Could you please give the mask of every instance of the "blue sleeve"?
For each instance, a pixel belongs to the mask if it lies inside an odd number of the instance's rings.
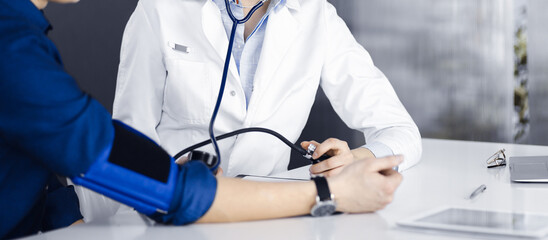
[[[23,153],[51,171],[71,178],[76,183],[134,207],[150,215],[154,211],[161,212],[158,221],[176,224],[183,224],[195,221],[209,209],[215,196],[216,188],[216,179],[202,163],[190,163],[182,167],[177,166],[169,155],[154,143],[139,133],[120,123],[114,125],[109,113],[96,101],[80,90],[74,79],[65,72],[56,49],[46,37],[28,30],[18,30],[18,26],[12,26],[10,33],[2,38],[6,44],[0,45],[0,107],[0,135],[10,147]]]
[[[57,177],[52,175],[51,179],[48,184],[48,189],[45,206],[44,214],[41,231],[47,231],[63,227],[67,227],[78,220],[83,219],[80,210],[79,201],[73,186],[64,186],[58,181]]]
[[[19,29],[15,25],[9,35],[4,36],[4,45],[0,47],[2,53],[0,59],[0,74],[2,78],[0,82],[0,132],[2,137],[14,148],[26,154],[52,171],[65,176],[72,176],[84,172],[95,160],[106,155],[113,141],[114,134],[110,114],[96,101],[80,90],[74,79],[65,72],[56,49],[47,38],[24,28]]]

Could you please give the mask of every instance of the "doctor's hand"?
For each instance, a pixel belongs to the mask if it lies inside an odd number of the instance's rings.
[[[400,184],[402,180],[401,174],[391,168],[400,164],[403,160],[403,156],[391,156],[377,159],[371,158],[364,160],[357,160],[343,169],[341,173],[335,176],[328,178],[328,183],[337,203],[337,211],[348,212],[370,212],[382,209],[388,204],[392,202],[395,191]]]
[[[355,161],[355,158],[347,143],[347,142],[334,138],[330,138],[321,143],[321,144],[315,141],[303,141],[300,146],[307,149],[310,144],[316,145],[316,149],[312,157],[313,159],[317,159],[321,156],[325,154],[331,156],[330,158],[319,163],[315,164],[310,167],[310,172],[315,175],[322,174],[327,177],[336,175],[340,173],[346,165],[350,164]]]
[[[176,159],[175,163],[179,165],[184,165],[187,161],[188,163],[189,159],[188,156],[181,156],[180,158]],[[217,172],[215,174],[216,177],[223,176],[223,172],[224,173],[221,167],[218,167]]]

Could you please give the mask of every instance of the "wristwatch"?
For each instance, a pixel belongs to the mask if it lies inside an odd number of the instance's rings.
[[[312,207],[311,211],[311,215],[315,217],[326,216],[333,214],[336,210],[336,203],[333,194],[331,194],[329,188],[328,183],[325,177],[319,175],[311,178],[315,183],[317,190],[318,195],[316,198],[316,204]]]

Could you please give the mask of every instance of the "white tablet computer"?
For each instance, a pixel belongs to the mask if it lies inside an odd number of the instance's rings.
[[[268,182],[286,182],[305,181],[309,181],[310,179],[287,178],[281,177],[266,176],[246,175],[239,175],[235,177],[241,178],[247,180],[257,181]]]
[[[517,213],[476,209],[449,207],[445,207],[431,211],[397,222],[398,226],[418,228],[464,232],[525,237],[539,238],[548,234],[548,215],[533,213]]]

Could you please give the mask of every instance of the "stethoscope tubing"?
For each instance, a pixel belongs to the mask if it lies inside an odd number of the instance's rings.
[[[209,128],[209,136],[212,144],[213,144],[218,160],[216,164],[212,169],[212,171],[216,171],[221,161],[221,156],[219,148],[213,131],[216,118],[221,104],[226,83],[232,50],[236,30],[238,24],[242,24],[248,21],[254,12],[264,5],[264,0],[259,1],[249,12],[243,19],[236,18],[232,12],[229,2],[229,0],[225,0],[225,3],[228,14],[233,23],[230,36],[229,43],[224,66],[222,78],[219,91],[218,96],[212,116],[210,121]]]
[[[233,136],[249,132],[261,132],[266,133],[272,135],[276,137],[287,145],[294,150],[298,152],[302,155],[306,155],[308,151],[294,144],[280,134],[272,130],[264,128],[254,127],[250,128],[245,128],[236,130],[222,135],[216,136],[216,141],[222,140]],[[209,139],[196,144],[182,150],[175,155],[173,159],[177,159],[185,154],[191,151],[204,146],[213,142]]]
[[[240,134],[250,132],[260,132],[267,133],[276,137],[294,150],[298,152],[308,159],[314,164],[332,157],[325,154],[317,159],[311,159],[311,153],[309,150],[305,150],[290,141],[280,134],[272,130],[258,127],[245,128],[236,130],[216,137],[213,132],[213,127],[222,99],[226,82],[234,38],[236,30],[238,24],[244,23],[248,21],[253,13],[262,6],[268,0],[262,0],[254,6],[246,16],[242,19],[237,19],[232,13],[228,0],[225,0],[228,14],[233,22],[233,26],[231,31],[227,53],[224,66],[221,84],[216,104],[210,121],[209,132],[210,139],[201,142],[188,147],[177,153],[174,157],[174,159],[178,159],[185,154],[198,148],[206,145],[212,142],[218,159],[213,167],[209,168],[212,172],[216,172],[221,161],[221,157],[217,141]]]

